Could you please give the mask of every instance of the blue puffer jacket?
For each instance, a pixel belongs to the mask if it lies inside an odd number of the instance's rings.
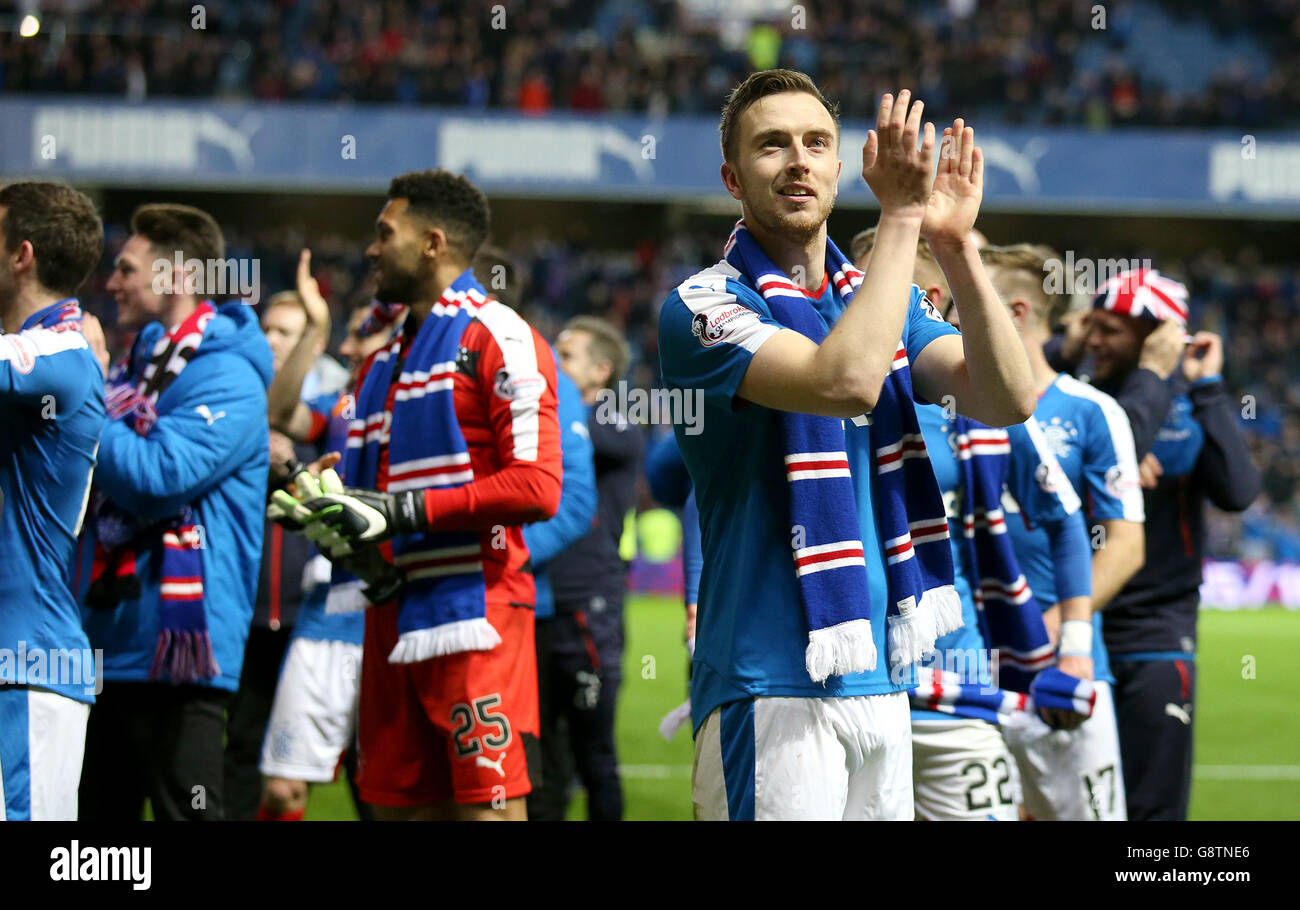
[[[158,399],[158,422],[143,438],[121,421],[109,421],[103,432],[93,483],[117,505],[142,517],[163,519],[192,504],[204,541],[202,556],[206,619],[220,675],[205,684],[232,691],[237,690],[255,597],[263,534],[266,479],[269,466],[266,392],[272,378],[271,353],[251,306],[227,302],[208,325],[196,355]],[[140,598],[107,610],[83,610],[83,619],[92,647],[104,651],[104,678],[108,681],[147,681],[156,648],[159,620],[160,556],[142,549],[137,555],[137,571],[144,589]],[[141,331],[131,353],[131,376],[138,377],[164,327],[154,322]],[[88,522],[79,545],[78,600],[83,600],[90,578],[94,544],[92,523]]]

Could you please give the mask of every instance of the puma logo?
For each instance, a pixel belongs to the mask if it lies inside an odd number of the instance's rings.
[[[1181,707],[1172,703],[1166,703],[1165,710],[1166,715],[1179,719],[1183,723],[1190,726],[1192,722],[1190,714],[1191,705],[1187,704]]]
[[[490,768],[494,769],[503,778],[507,777],[502,767],[505,755],[503,752],[497,759],[493,760],[487,758],[481,755],[476,757],[476,766]]]
[[[195,409],[198,414],[206,420],[209,426],[213,425],[215,421],[227,416],[226,411],[219,411],[214,416],[207,405],[198,405]]]

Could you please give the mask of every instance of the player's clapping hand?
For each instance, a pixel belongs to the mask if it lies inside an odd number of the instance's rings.
[[[1185,351],[1182,365],[1184,377],[1188,382],[1194,382],[1200,379],[1221,376],[1224,360],[1222,341],[1219,335],[1205,331],[1199,331],[1192,338]]]
[[[327,324],[330,316],[328,304],[320,291],[318,281],[311,275],[311,249],[302,249],[296,276],[296,290],[302,302],[311,326],[322,331]]]
[[[905,89],[899,92],[897,99],[888,93],[882,96],[875,130],[869,130],[867,141],[863,148],[863,177],[881,205],[882,215],[911,214],[919,216],[924,214],[932,185],[931,164],[935,140],[935,127],[926,121],[922,137],[922,115],[924,104],[920,100],[912,101],[909,112],[910,91]]]
[[[933,188],[928,200],[920,233],[933,246],[965,242],[974,226],[982,198],[984,175],[983,151],[974,143],[974,129],[965,125],[963,118],[957,118],[952,125],[944,130]]]

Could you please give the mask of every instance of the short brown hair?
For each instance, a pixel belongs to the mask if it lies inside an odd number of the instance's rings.
[[[0,205],[6,209],[0,228],[4,233],[7,252],[13,252],[22,242],[30,242],[36,255],[36,278],[44,288],[64,296],[73,296],[98,263],[103,251],[103,232],[102,223],[93,203],[87,195],[61,183],[32,181],[11,183],[0,189]]]
[[[610,389],[625,374],[630,362],[630,348],[623,334],[608,320],[594,316],[585,315],[572,318],[564,325],[563,332],[582,331],[589,335],[589,345],[594,359],[608,361],[612,367],[606,384]]]
[[[301,297],[296,290],[285,290],[276,293],[267,299],[261,310],[261,315],[264,316],[276,307],[285,306],[293,306],[299,309],[304,315],[305,325],[310,326],[310,317]],[[332,331],[332,320],[331,315],[327,313],[322,331],[325,338],[329,337]],[[369,300],[365,305],[370,306]]]
[[[1007,277],[997,282],[1005,303],[1010,304],[1010,298],[1022,296],[1030,302],[1034,320],[1050,325],[1058,310],[1062,310],[1069,305],[1069,295],[1060,295],[1060,300],[1046,291],[1046,283],[1052,271],[1052,263],[1061,261],[1060,255],[1050,246],[1021,243],[1007,246],[986,246],[979,251],[981,259],[987,269],[999,271],[999,279],[1004,272]]]
[[[913,283],[925,289],[934,286],[941,288],[947,297],[943,311],[945,315],[953,303],[951,292],[946,279],[928,242],[923,238],[918,238],[913,272],[911,278]],[[866,257],[873,251],[877,228],[871,227],[854,236],[850,244],[852,262],[858,267],[863,268]]]
[[[877,228],[874,226],[860,232],[853,237],[850,246],[850,253],[853,263],[859,267],[865,258],[873,249],[876,236]],[[917,261],[938,268],[938,263],[928,242],[923,238],[919,238],[917,246]]]
[[[169,256],[179,251],[183,260],[197,259],[206,263],[225,259],[224,238],[220,226],[211,215],[195,207],[174,203],[152,203],[139,206],[132,215],[130,224],[131,232],[149,240],[155,251]]]
[[[404,174],[393,178],[387,193],[388,199],[405,198],[408,202],[408,211],[423,218],[444,230],[450,244],[457,249],[463,262],[470,263],[490,232],[490,209],[485,195],[465,177],[440,168]]]
[[[729,93],[723,106],[719,128],[721,145],[724,161],[734,162],[738,142],[737,129],[740,118],[747,109],[763,97],[788,92],[802,92],[812,95],[822,104],[835,124],[837,144],[840,126],[838,104],[829,101],[809,76],[803,73],[787,69],[773,69],[753,73]]]

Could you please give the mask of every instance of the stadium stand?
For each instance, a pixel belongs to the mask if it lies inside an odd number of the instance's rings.
[[[725,29],[692,12],[692,3],[579,0],[551,3],[407,0],[359,5],[339,0],[290,4],[266,1],[206,4],[200,29],[188,2],[113,0],[100,4],[68,4],[32,42],[0,31],[0,89],[8,93],[244,98],[264,100],[373,102],[546,112],[713,113],[728,89],[752,70],[784,65],[810,73],[850,118],[868,116],[879,93],[900,83],[912,83],[931,106],[958,105],[975,117],[1021,124],[1112,126],[1294,126],[1300,118],[1300,9],[1293,0],[1187,5],[1149,0],[1109,5],[1099,21],[1096,4],[1079,0],[820,1],[791,5],[788,18],[751,27],[742,20]],[[19,3],[0,3],[0,17],[21,12]]]

